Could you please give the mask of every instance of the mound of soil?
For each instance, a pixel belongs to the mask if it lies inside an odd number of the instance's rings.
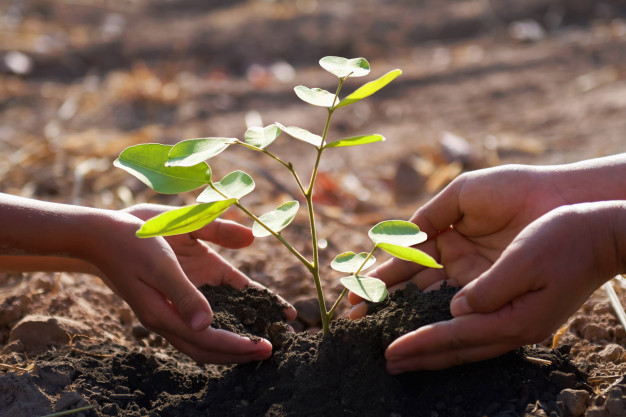
[[[435,292],[423,293],[412,284],[404,290],[395,292],[363,319],[355,321],[340,319],[334,321],[328,334],[289,331],[288,326],[264,318],[264,313],[280,316],[282,306],[275,297],[268,297],[253,288],[236,295],[228,302],[220,302],[230,291],[223,288],[203,288],[215,309],[215,327],[239,329],[242,333],[271,336],[276,350],[269,360],[230,367],[218,367],[209,372],[176,355],[170,357],[132,350],[121,346],[91,347],[89,351],[49,352],[39,358],[39,376],[33,382],[45,391],[57,389],[52,381],[73,389],[76,398],[97,406],[83,415],[112,416],[122,415],[133,416],[317,416],[341,415],[446,416],[477,416],[484,415],[515,416],[538,410],[565,415],[562,402],[557,402],[557,395],[564,389],[589,390],[584,375],[567,358],[568,347],[553,350],[524,348],[492,360],[436,372],[415,372],[393,377],[385,372],[383,352],[390,342],[405,332],[433,322],[450,318],[448,304],[457,289],[447,287]],[[245,314],[237,319],[232,312],[242,307]]]

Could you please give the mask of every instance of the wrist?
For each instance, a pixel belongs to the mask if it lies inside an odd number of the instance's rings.
[[[570,164],[541,167],[542,171],[547,172],[555,192],[559,194],[568,204],[614,200],[626,200],[626,157],[626,153],[608,157],[598,158]]]

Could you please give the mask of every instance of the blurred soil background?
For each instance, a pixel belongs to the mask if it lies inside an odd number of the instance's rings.
[[[626,151],[626,0],[555,0],[296,0],[177,0],[0,0],[0,192],[53,201],[118,210],[141,201],[179,205],[193,203],[198,192],[179,196],[159,196],[111,163],[125,147],[146,142],[174,143],[183,139],[214,136],[242,138],[247,127],[279,122],[321,132],[326,112],[301,102],[292,91],[298,84],[334,90],[336,80],[317,65],[322,56],[367,57],[373,69],[369,77],[351,80],[343,89],[346,93],[392,69],[401,68],[404,74],[376,95],[336,113],[329,137],[333,139],[376,132],[388,138],[385,143],[328,151],[322,165],[316,197],[323,244],[322,259],[329,262],[338,252],[370,249],[360,233],[384,218],[408,218],[415,209],[462,172],[507,163],[562,164]],[[0,274],[0,346],[3,350],[1,373],[32,371],[31,353],[54,344],[61,348],[105,341],[167,351],[167,344],[138,325],[129,308],[96,279],[76,274]],[[626,334],[609,307],[601,290],[573,317],[561,341],[574,345],[573,356],[597,378],[599,393],[623,374]],[[220,252],[252,277],[297,305],[302,315],[294,325],[299,330],[318,328],[313,286],[300,266],[289,261],[282,246],[260,238],[250,249]],[[218,178],[236,169],[244,169],[257,181],[257,190],[244,201],[260,214],[289,199],[297,189],[277,164],[259,154],[231,148],[210,164]],[[271,148],[295,165],[306,178],[314,158],[310,146],[282,135]],[[304,216],[285,232],[305,254],[309,235]],[[337,275],[328,270],[325,288],[331,300],[341,290]],[[92,339],[68,342],[66,333],[91,335]],[[238,212],[231,210],[226,217],[249,224]],[[61,395],[45,393],[48,408]],[[47,323],[48,336],[37,323]]]

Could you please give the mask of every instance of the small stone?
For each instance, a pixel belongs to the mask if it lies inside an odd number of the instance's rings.
[[[597,325],[598,324],[590,323],[585,326],[582,331],[582,334],[584,338],[590,341],[596,341],[594,342],[605,340],[610,340],[610,335],[606,327]]]
[[[304,297],[296,300],[293,304],[294,307],[297,311],[297,318],[302,322],[308,327],[314,327],[319,326],[322,322],[320,313],[320,309],[317,298],[313,297]]]
[[[83,399],[82,396],[78,393],[74,391],[70,391],[62,395],[57,401],[55,405],[55,411],[62,411],[70,408],[84,400]]]
[[[608,415],[605,409],[597,407],[592,407],[587,410],[585,414],[585,417],[608,417]]]
[[[550,382],[556,385],[559,389],[572,388],[576,385],[577,379],[575,374],[571,373],[567,373],[557,370],[550,372],[549,376]]]
[[[619,363],[624,353],[624,348],[617,344],[612,343],[605,346],[603,350],[598,353],[599,358],[604,361],[607,362]]]
[[[585,411],[587,407],[587,402],[590,396],[588,392],[584,390],[565,389],[557,395],[557,402],[562,403],[564,408],[568,414],[574,417],[578,417],[582,415]]]
[[[624,402],[622,399],[622,393],[619,387],[615,387],[608,391],[608,397],[605,403],[605,408],[609,416],[623,416],[626,410],[624,406]]]
[[[142,339],[147,338],[150,334],[151,332],[141,324],[137,324],[132,327],[132,335],[137,339]]]
[[[45,350],[50,345],[67,345],[71,336],[76,335],[90,335],[91,331],[87,326],[80,322],[62,317],[58,316],[28,315],[18,322],[12,329],[10,333],[10,343],[19,340],[27,351]]]

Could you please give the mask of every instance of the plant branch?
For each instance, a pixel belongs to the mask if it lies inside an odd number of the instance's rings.
[[[287,169],[291,173],[295,180],[300,191],[304,194],[306,193],[304,186],[301,181],[291,162],[286,162],[284,161],[276,155],[272,153],[266,149],[263,149],[253,146],[241,141],[235,143],[245,147],[252,150],[259,151],[275,160]]]
[[[238,202],[234,204],[247,215],[263,227],[269,232],[277,239],[299,260],[313,273],[314,265],[301,254],[288,242],[278,233],[274,231],[269,227],[261,220],[246,208]]]

